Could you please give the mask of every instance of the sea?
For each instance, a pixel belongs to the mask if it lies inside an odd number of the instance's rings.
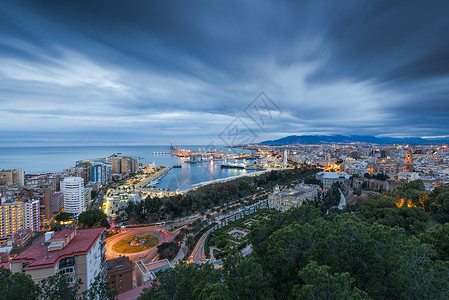
[[[158,166],[168,166],[181,165],[181,168],[172,168],[160,181],[155,188],[174,190],[185,190],[191,188],[197,184],[224,178],[248,174],[256,171],[241,169],[223,169],[219,166],[225,161],[216,161],[193,163],[189,163],[187,159],[168,154],[170,151],[169,146],[62,146],[57,147],[4,147],[0,148],[0,170],[5,169],[20,169],[24,170],[26,174],[41,172],[60,172],[67,168],[74,167],[77,161],[87,159],[107,157],[115,153],[122,153],[120,155],[140,157],[139,162],[146,164],[154,164]],[[179,148],[194,151],[204,151],[205,148],[225,152],[247,152],[249,151],[232,148],[234,149],[229,149],[225,147],[219,146],[214,147],[213,149],[203,145],[191,145],[187,146],[178,146]]]

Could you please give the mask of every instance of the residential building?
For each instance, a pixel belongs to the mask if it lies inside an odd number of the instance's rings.
[[[83,229],[82,230],[72,229],[65,229],[56,233],[52,232],[48,232],[36,242],[11,260],[10,268],[12,273],[23,273],[31,276],[31,279],[36,283],[48,277],[58,273],[67,275],[71,284],[78,279],[82,280],[79,292],[80,294],[90,288],[94,281],[96,276],[105,276],[105,252],[104,248],[105,228]]]
[[[97,184],[103,185],[107,183],[108,179],[109,178],[112,171],[112,165],[107,163],[96,162],[92,167],[92,177],[91,181],[94,183],[99,183]]]
[[[38,200],[23,202],[6,200],[1,202],[0,209],[0,238],[10,237],[20,230],[26,229],[30,229],[33,231],[40,231],[40,217],[39,202]]]
[[[85,187],[84,190],[84,200],[85,204],[84,205],[86,209],[88,208],[91,200],[91,196],[92,188],[88,187]]]
[[[71,213],[78,215],[85,210],[84,182],[82,178],[78,177],[66,177],[61,183],[61,187],[64,197],[64,212]]]
[[[110,288],[111,288],[119,293],[121,293],[132,289],[133,285],[133,265],[129,258],[125,256],[120,256],[120,257],[112,259],[106,261],[106,277],[109,283]]]
[[[24,170],[20,170],[16,169],[18,170],[4,170],[0,171],[0,185],[11,185],[15,184],[16,185],[23,186],[24,184]]]
[[[112,165],[112,173],[124,174],[125,175],[136,172],[138,167],[138,159],[137,157],[119,156],[113,156],[115,157],[110,157],[110,161]]]

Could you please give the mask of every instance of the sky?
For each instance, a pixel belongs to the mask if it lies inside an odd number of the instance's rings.
[[[96,145],[234,144],[280,138],[288,135],[327,134],[393,136],[447,136],[449,125],[449,1],[362,1],[358,0],[278,1],[251,0],[245,1],[123,1],[109,0],[45,1],[0,0],[0,147],[23,146]]]

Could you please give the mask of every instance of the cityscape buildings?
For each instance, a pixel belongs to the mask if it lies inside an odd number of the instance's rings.
[[[11,185],[15,184],[16,185],[23,186],[24,184],[24,171],[22,170],[4,170],[0,171],[0,185]]]
[[[21,202],[12,200],[2,200],[0,207],[0,238],[4,238],[9,237],[13,235],[20,230],[26,229],[30,229],[34,231],[40,231],[40,219],[39,200]]]
[[[79,177],[66,177],[61,183],[61,187],[64,197],[64,212],[78,215],[85,210],[86,206],[85,204],[84,183],[83,179]]]

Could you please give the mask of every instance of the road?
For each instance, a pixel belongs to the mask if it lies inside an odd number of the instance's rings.
[[[166,231],[173,226],[182,226],[190,223],[196,220],[196,218],[168,225],[160,226],[150,226],[144,227],[126,228],[124,232],[113,236],[106,239],[105,244],[106,255],[107,259],[111,259],[120,256],[120,255],[129,257],[130,260],[133,261],[143,260],[145,263],[154,260],[158,255],[156,246],[147,250],[141,252],[128,254],[124,254],[117,252],[112,247],[120,240],[127,237],[133,236],[137,234],[150,234],[154,235],[159,238],[158,246],[164,242],[172,242],[176,236],[179,232],[181,228],[179,228],[173,232]]]
[[[201,263],[205,260],[205,253],[204,248],[207,237],[214,229],[214,227],[210,229],[207,232],[201,236],[192,252],[188,262]]]

